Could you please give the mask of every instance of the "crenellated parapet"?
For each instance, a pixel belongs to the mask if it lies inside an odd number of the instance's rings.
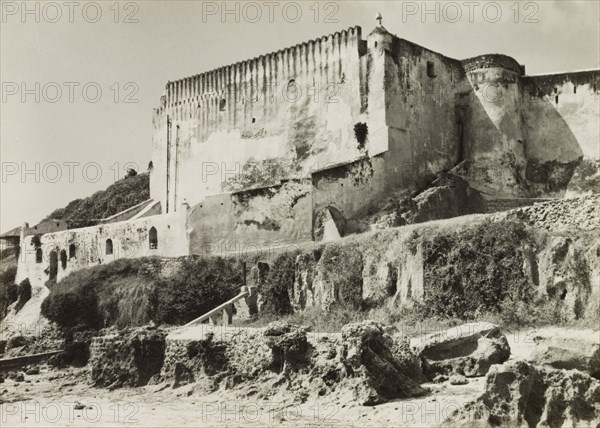
[[[325,71],[330,78],[340,77],[343,70],[343,60],[344,52],[349,49],[354,49],[358,51],[361,40],[361,29],[358,25],[357,26],[290,47],[247,60],[167,83],[165,90],[164,100],[156,111],[160,112],[163,108],[174,108],[186,103],[209,102],[216,100],[232,91],[243,91],[245,96],[253,96],[251,92],[258,87],[279,81],[285,77],[302,75],[306,76],[317,75]],[[240,87],[245,83],[247,87]]]

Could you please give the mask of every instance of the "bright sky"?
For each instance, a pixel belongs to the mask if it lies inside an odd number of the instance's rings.
[[[233,2],[155,1],[111,2],[28,2],[25,15],[21,1],[2,1],[0,80],[2,84],[0,131],[2,174],[0,201],[0,232],[5,231],[26,221],[34,224],[54,209],[106,187],[122,176],[127,163],[138,165],[138,171],[144,171],[151,157],[152,109],[157,106],[167,82],[273,51],[359,24],[365,37],[376,24],[375,15],[381,11],[384,26],[392,33],[454,58],[462,59],[484,53],[505,53],[526,65],[528,74],[600,68],[600,10],[598,1],[458,1],[454,2],[390,1],[386,2],[312,1]]]

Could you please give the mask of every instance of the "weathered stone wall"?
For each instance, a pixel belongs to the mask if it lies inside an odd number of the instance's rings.
[[[469,162],[467,178],[478,188],[490,194],[513,196],[563,196],[577,166],[583,156],[597,160],[600,155],[600,90],[600,70],[539,76],[523,76],[517,62],[503,55],[485,55],[463,61],[472,90],[466,99],[468,107],[465,134],[466,158]]]
[[[594,160],[600,160],[600,71],[579,72],[527,77],[523,79],[523,110],[527,136],[526,143],[527,164],[526,177],[535,194],[546,194],[562,196],[574,172],[582,157]]]
[[[32,287],[42,287],[50,277],[51,259],[54,252],[57,256],[57,282],[73,271],[100,264],[107,263],[119,258],[129,258],[149,256],[176,256],[188,254],[185,212],[181,214],[162,215],[147,217],[137,220],[113,223],[41,235],[37,247],[33,236],[26,237],[23,243],[18,265],[17,282],[29,277]],[[149,230],[156,227],[158,240],[156,248],[151,247],[149,240]],[[112,254],[107,254],[106,243],[108,239],[112,240],[113,246]],[[38,264],[36,252],[40,248],[42,252],[42,261]],[[61,257],[63,250],[67,258],[64,269]],[[74,245],[75,254],[71,258],[70,245]]]
[[[277,186],[259,188],[235,193],[215,195],[207,198],[201,203],[191,208],[189,216],[189,250],[191,254],[211,254],[215,255],[262,250],[271,245],[312,241],[312,201],[310,180],[291,180]]]
[[[339,210],[347,220],[363,214],[368,210],[370,204],[377,201],[383,193],[385,186],[384,166],[385,162],[383,156],[375,156],[371,158],[365,158],[349,164],[340,165],[322,171],[316,172],[312,175],[313,199],[313,211],[315,215],[325,207],[332,206]]]
[[[486,55],[463,61],[472,90],[469,96],[469,104],[467,125],[465,131],[465,154],[469,164],[468,178],[476,183],[476,187],[489,191],[495,191],[510,195],[522,195],[526,164],[525,143],[526,138],[523,121],[521,79],[518,63],[503,55]]]
[[[156,110],[154,118],[154,138],[153,171],[151,175],[151,194],[170,213],[185,197],[192,206],[202,202],[206,196],[263,185],[274,185],[281,179],[307,177],[308,171],[333,163],[355,159],[361,155],[354,140],[354,124],[361,121],[360,90],[360,46],[364,43],[358,26],[322,38],[188,78],[168,83],[162,106]],[[259,175],[248,179],[249,170]]]
[[[405,40],[393,37],[385,56],[385,74],[383,83],[385,90],[385,119],[389,132],[389,149],[385,156],[386,162],[385,166],[386,190],[392,190],[423,185],[440,171],[450,169],[460,161],[461,151],[460,114],[455,110],[456,95],[465,90],[466,84],[465,75],[460,61],[454,60]]]
[[[524,77],[523,81],[525,121],[527,125],[527,153],[529,158],[542,162],[556,161],[561,162],[571,162],[581,156],[593,159],[600,159],[600,89],[600,70],[586,71]]]

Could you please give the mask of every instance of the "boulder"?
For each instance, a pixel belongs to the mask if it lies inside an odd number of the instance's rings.
[[[470,377],[484,376],[488,371],[491,365],[502,363],[510,357],[510,347],[506,338],[500,331],[498,326],[487,323],[469,323],[428,335],[419,340],[413,342],[414,348],[423,361],[423,372],[430,380],[440,373],[448,375],[455,373]]]
[[[468,379],[464,376],[459,374],[454,374],[449,377],[449,383],[452,385],[464,385],[468,383]]]
[[[371,405],[381,403],[390,399],[411,397],[421,395],[427,391],[419,385],[422,375],[414,369],[416,358],[407,345],[403,352],[395,348],[395,343],[392,337],[384,333],[384,328],[373,320],[345,325],[342,330],[343,362],[356,379],[354,391],[354,397],[361,405]]]
[[[596,379],[600,379],[600,343],[594,343],[594,339],[593,335],[588,341],[578,337],[569,338],[558,336],[537,344],[531,357],[532,364],[547,366],[558,369],[576,369],[587,373]]]
[[[485,391],[476,399],[466,404],[464,408],[454,412],[446,422],[450,426],[502,426],[551,427],[571,426],[584,427],[596,427],[600,416],[600,382],[586,374],[576,370],[559,370],[536,367],[522,360],[512,360],[500,365],[496,365],[491,368],[486,377]]]
[[[286,372],[306,363],[310,356],[311,347],[308,342],[306,333],[307,327],[296,326],[283,322],[273,322],[267,326],[264,332],[267,346],[271,349],[272,353],[271,369],[277,373]]]

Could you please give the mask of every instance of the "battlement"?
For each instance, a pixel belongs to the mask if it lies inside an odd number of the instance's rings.
[[[287,48],[195,75],[167,83],[161,108],[172,107],[188,102],[203,100],[218,94],[223,94],[226,89],[244,83],[252,85],[264,85],[273,83],[286,76],[294,76],[305,73],[315,73],[322,67],[330,67],[333,74],[341,68],[342,52],[348,49],[354,49],[358,52],[361,40],[361,27],[355,26],[344,30]]]
[[[463,67],[467,73],[477,69],[498,68],[506,69],[514,72],[520,75],[523,74],[521,65],[513,58],[509,56],[501,54],[486,54],[462,60]]]

